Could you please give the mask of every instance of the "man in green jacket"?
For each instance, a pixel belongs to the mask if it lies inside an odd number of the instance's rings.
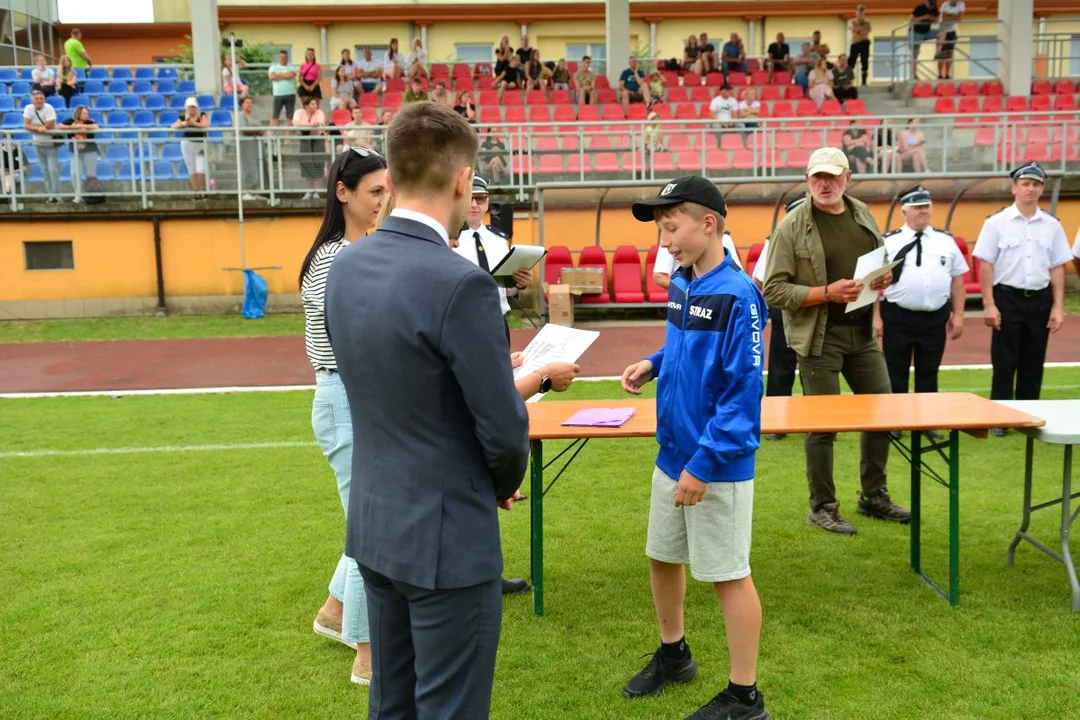
[[[797,355],[805,395],[840,395],[839,375],[843,376],[856,394],[890,393],[890,383],[883,355],[872,332],[873,306],[866,306],[847,314],[845,304],[858,298],[864,286],[853,278],[858,257],[882,245],[881,233],[867,205],[845,194],[852,176],[846,156],[840,149],[826,147],[812,153],[806,175],[812,202],[805,203],[788,214],[773,232],[762,289],[769,306],[782,309],[787,342]],[[836,433],[809,433],[805,440],[811,509],[806,521],[827,531],[850,535],[856,529],[840,516],[833,478],[833,447]],[[887,432],[864,432],[861,436],[861,492],[856,510],[863,515],[904,523],[910,521],[910,512],[892,502],[885,487],[889,440]],[[872,290],[881,290],[891,282],[891,272],[870,284]]]

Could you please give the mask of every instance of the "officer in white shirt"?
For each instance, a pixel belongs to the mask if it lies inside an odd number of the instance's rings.
[[[665,247],[659,246],[654,262],[653,273],[654,282],[660,287],[665,289],[669,288],[670,274],[677,268],[677,264]],[[731,257],[736,266],[743,269],[735,244],[731,235],[725,230],[722,236],[722,245]]]
[[[483,219],[488,210],[489,202],[488,184],[485,178],[474,174],[472,193],[472,203],[466,220],[466,224],[452,246],[453,251],[487,271],[497,266],[509,250],[509,239],[502,231],[490,225],[483,224]],[[500,304],[504,317],[511,309],[507,298],[517,295],[519,291],[527,288],[532,281],[531,270],[520,270],[513,275],[517,287],[499,289],[500,297]],[[507,338],[509,343],[509,327],[507,323]]]
[[[769,307],[769,320],[771,324],[766,383],[766,396],[791,396],[796,376],[797,360],[795,353],[787,344],[783,321],[782,309]],[[770,238],[766,238],[763,248],[754,268],[752,277],[759,290],[763,286]],[[789,213],[807,201],[804,194],[785,205],[785,213]],[[765,439],[773,441],[784,439],[785,434],[767,434]]]
[[[909,389],[909,372],[914,357],[914,391],[918,393],[938,392],[938,373],[945,349],[946,339],[957,340],[963,332],[963,315],[966,295],[963,278],[969,268],[953,236],[949,232],[931,227],[932,200],[929,192],[919,185],[900,195],[901,211],[906,224],[882,237],[888,260],[901,262],[893,270],[893,283],[884,291],[884,299],[876,305],[874,322],[875,334],[880,337],[893,393],[906,393]],[[940,433],[932,430],[928,435],[940,440]]]
[[[1072,256],[1062,223],[1038,207],[1047,176],[1038,163],[1032,162],[1011,172],[1014,204],[988,216],[972,253],[980,262],[981,286],[986,324],[993,328],[991,351],[993,369],[991,399],[1009,400],[1014,399],[1039,399],[1048,337],[1061,328],[1064,318],[1065,265]],[[995,429],[994,435],[1005,435],[1004,429]]]

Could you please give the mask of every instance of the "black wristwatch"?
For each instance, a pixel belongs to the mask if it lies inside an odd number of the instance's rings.
[[[544,374],[537,370],[536,373],[540,375],[541,379],[539,390],[540,393],[546,393],[550,391],[552,387],[552,381],[550,377]]]

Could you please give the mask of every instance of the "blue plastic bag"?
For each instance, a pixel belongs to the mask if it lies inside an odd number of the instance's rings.
[[[265,279],[252,270],[244,270],[245,282],[245,295],[242,310],[242,317],[250,319],[264,318],[266,304],[268,297],[268,285]]]

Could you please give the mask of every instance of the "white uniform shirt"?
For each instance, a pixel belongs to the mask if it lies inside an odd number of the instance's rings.
[[[479,234],[487,258],[489,269],[495,267],[509,251],[509,246],[507,238],[486,225],[482,225],[475,230],[467,227],[459,234],[458,245],[453,251],[474,264],[479,264],[474,232]],[[500,306],[504,315],[510,311],[505,288],[499,288],[499,296]]]
[[[900,280],[885,289],[885,299],[908,310],[928,312],[938,310],[950,300],[952,279],[964,275],[970,269],[953,237],[947,232],[928,227],[923,231],[921,265],[916,265],[919,250],[913,247],[904,258]],[[890,260],[905,246],[914,240],[915,230],[905,224],[898,230],[887,234],[882,238],[887,254]]]
[[[1080,230],[1078,230],[1077,234],[1074,240],[1073,249],[1072,247],[1073,257],[1080,258]]]
[[[660,273],[669,275],[677,268],[677,264],[667,249],[659,245],[654,264],[653,273]],[[741,269],[742,265],[731,235],[725,231],[722,236],[722,245],[732,257],[734,264]]]
[[[768,237],[765,241],[760,254],[757,260],[751,277],[763,285],[765,278],[765,271],[767,258],[767,254],[769,247],[769,241]]]
[[[1003,285],[1026,290],[1042,290],[1050,284],[1050,270],[1069,261],[1072,255],[1063,227],[1058,219],[1038,208],[1030,220],[1025,218],[1014,204],[986,218],[973,252],[975,258],[991,263],[994,267],[994,285]]]

